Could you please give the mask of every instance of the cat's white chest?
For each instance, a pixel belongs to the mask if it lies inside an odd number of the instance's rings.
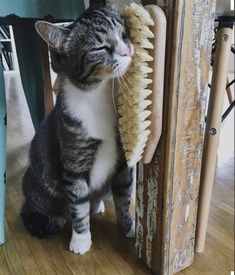
[[[98,149],[90,176],[90,188],[94,190],[99,188],[100,186],[114,170],[117,159],[117,153],[115,133],[116,123],[116,118],[113,106],[111,92],[111,87],[110,83],[107,83],[98,89],[93,91],[81,91],[68,80],[64,83],[64,88],[66,91],[66,98],[68,109],[72,115],[80,120],[89,137],[101,140],[102,142]]]

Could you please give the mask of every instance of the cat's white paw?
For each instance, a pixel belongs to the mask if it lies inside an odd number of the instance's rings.
[[[73,230],[72,236],[69,247],[70,251],[71,251],[77,254],[83,254],[90,250],[91,244],[92,244],[90,231],[85,233],[79,234],[78,234]]]
[[[96,213],[103,213],[101,214],[105,213],[105,206],[103,200],[101,200],[100,203],[99,207],[97,209]]]
[[[131,228],[127,234],[126,235],[127,238],[135,238],[135,221],[133,221]]]

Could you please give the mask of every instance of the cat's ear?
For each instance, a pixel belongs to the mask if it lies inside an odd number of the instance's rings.
[[[57,51],[61,51],[63,42],[69,34],[70,32],[70,30],[60,26],[55,25],[51,23],[44,21],[38,21],[35,23],[35,27],[38,33],[43,39],[44,41],[48,43],[49,46],[57,50]]]
[[[117,1],[113,0],[106,0],[106,3],[112,7],[112,9],[117,10],[119,13],[124,14],[125,6],[128,5],[129,5],[134,2],[134,3],[141,4],[141,1],[139,0],[121,0]]]
[[[107,4],[106,5],[110,7],[112,9],[117,11],[118,13],[123,14],[124,12],[125,4],[121,1],[122,2],[118,1],[114,2],[115,1],[107,1]]]

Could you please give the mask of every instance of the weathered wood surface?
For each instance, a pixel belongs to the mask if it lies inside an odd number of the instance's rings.
[[[207,120],[205,134],[205,138],[203,150],[202,164],[200,184],[200,189],[196,236],[195,251],[200,252],[204,251],[209,212],[211,200],[218,153],[220,139],[221,125],[221,120],[223,113],[224,102],[230,55],[232,38],[233,29],[228,27],[222,27],[224,28],[219,28],[216,34],[216,48],[211,85],[210,95],[207,116]]]
[[[157,4],[162,7],[166,14],[168,27],[165,80],[163,128],[163,133],[152,163],[144,166],[140,163],[138,168],[136,217],[137,225],[137,231],[136,246],[138,255],[156,274],[173,274],[190,265],[193,260],[197,206],[203,144],[205,111],[208,74],[213,28],[215,4],[215,0],[195,0],[191,1],[181,0],[177,1],[171,0],[162,1],[145,1],[145,4]]]

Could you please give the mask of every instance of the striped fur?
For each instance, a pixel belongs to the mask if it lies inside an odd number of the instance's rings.
[[[61,223],[58,223],[58,216],[72,222],[72,237],[70,243],[70,251],[82,254],[89,250],[91,245],[90,222],[90,212],[103,211],[102,198],[112,191],[116,210],[118,227],[124,235],[128,235],[133,223],[129,212],[132,178],[125,161],[123,151],[120,145],[116,117],[114,111],[110,86],[110,79],[125,73],[131,61],[131,44],[128,39],[123,20],[119,14],[108,7],[94,10],[90,9],[82,16],[65,30],[45,23],[43,29],[50,28],[40,35],[52,46],[52,66],[62,75],[62,86],[54,109],[47,117],[38,130],[31,144],[30,155],[30,165],[23,179],[23,192],[26,199],[22,209],[22,218],[27,229],[35,236],[44,237],[52,235],[61,228]]]
[[[100,83],[105,78],[111,78],[115,69],[117,76],[126,72],[122,70],[122,66],[131,61],[127,58],[123,59],[120,55],[125,47],[133,54],[133,48],[128,38],[128,31],[125,26],[125,22],[118,12],[109,8],[105,7],[98,9],[88,9],[85,14],[72,24],[66,28],[70,31],[68,35],[57,27],[53,30],[49,39],[52,38],[57,37],[56,41],[65,41],[62,45],[58,46],[57,43],[49,42],[50,46],[54,44],[57,49],[56,51],[52,49],[52,65],[57,72],[66,74],[75,85],[83,89],[90,89]]]

